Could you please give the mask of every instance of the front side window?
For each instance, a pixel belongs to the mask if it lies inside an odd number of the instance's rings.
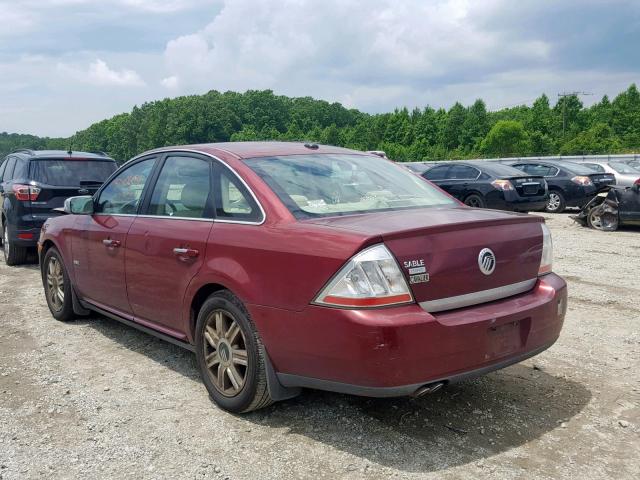
[[[152,170],[155,163],[155,158],[140,161],[125,169],[112,179],[106,187],[101,192],[96,207],[96,213],[115,214],[136,214],[146,181]]]
[[[328,216],[450,205],[455,205],[455,201],[427,182],[403,168],[379,157],[343,154],[313,154],[258,158],[245,160],[248,166],[264,180],[295,217],[301,219]]]
[[[147,213],[151,215],[188,218],[213,218],[210,200],[211,182],[209,161],[203,159],[183,156],[174,156],[166,159],[153,191]]]

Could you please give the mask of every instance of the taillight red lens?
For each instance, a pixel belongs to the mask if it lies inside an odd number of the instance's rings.
[[[638,178],[634,183],[634,185],[640,185],[640,178]]]
[[[593,183],[589,176],[576,176],[571,179],[571,181],[579,185],[584,186],[589,186],[593,185]]]
[[[495,188],[504,191],[510,191],[514,190],[513,184],[508,180],[501,179],[497,179],[490,183],[495,187]]]
[[[22,201],[36,201],[40,193],[41,189],[37,187],[28,185],[15,184],[12,188],[17,200]]]

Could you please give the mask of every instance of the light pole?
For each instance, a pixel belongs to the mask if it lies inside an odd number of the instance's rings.
[[[567,92],[559,93],[558,98],[562,99],[562,121],[563,119],[562,128],[562,136],[564,139],[566,127],[566,98],[573,96],[577,97],[581,95],[584,96],[593,95],[592,93],[576,91],[574,92]]]

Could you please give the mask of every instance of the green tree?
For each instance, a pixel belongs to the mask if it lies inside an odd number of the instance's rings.
[[[490,155],[495,155],[501,157],[526,155],[530,150],[530,144],[528,135],[520,121],[501,120],[494,125],[482,142],[481,147],[483,153]]]

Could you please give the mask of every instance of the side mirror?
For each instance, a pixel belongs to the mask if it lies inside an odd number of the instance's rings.
[[[64,212],[68,214],[83,215],[90,215],[94,213],[93,196],[77,196],[75,197],[71,197],[66,199],[64,203]]]

